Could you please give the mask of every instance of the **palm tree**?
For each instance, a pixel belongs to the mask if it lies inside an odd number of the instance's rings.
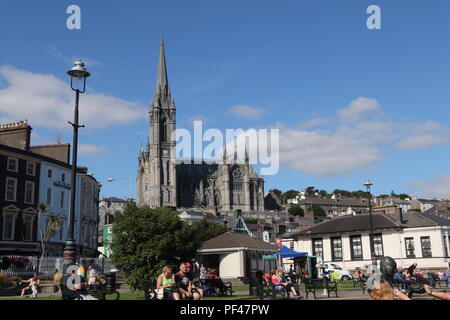
[[[40,203],[37,205],[38,213],[38,224],[40,233],[41,243],[41,255],[38,261],[38,265],[37,270],[39,273],[40,265],[40,261],[45,255],[48,244],[50,240],[57,232],[61,226],[61,220],[59,216],[54,215],[47,211],[48,208],[46,204]],[[45,215],[48,219],[46,224],[46,228],[44,231],[41,229],[40,220],[41,215]]]

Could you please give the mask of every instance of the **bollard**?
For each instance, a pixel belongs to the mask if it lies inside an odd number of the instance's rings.
[[[108,272],[106,276],[105,290],[105,294],[110,294],[116,291],[116,273],[114,272]]]
[[[252,296],[258,297],[262,297],[262,292],[259,291],[261,291],[259,288],[258,284],[260,280],[258,277],[258,271],[255,269],[251,269],[250,271],[250,275],[249,280],[250,278],[249,289],[249,295]]]

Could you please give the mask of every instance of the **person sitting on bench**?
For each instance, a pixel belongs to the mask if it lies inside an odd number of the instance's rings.
[[[282,270],[278,270],[274,269],[272,276],[272,283],[276,286],[276,290],[281,290],[285,289],[289,296],[291,294],[295,297],[298,295],[296,290],[292,282],[288,281],[284,278],[284,273]]]
[[[158,276],[157,281],[157,289],[163,289],[163,295],[165,299],[181,300],[180,299],[180,293],[179,289],[175,287],[175,282],[174,278],[172,274],[172,270],[170,266],[165,266],[161,275]]]

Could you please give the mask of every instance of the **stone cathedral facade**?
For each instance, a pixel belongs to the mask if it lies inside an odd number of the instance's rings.
[[[240,209],[244,212],[264,212],[264,181],[248,163],[248,156],[241,162],[237,161],[236,152],[232,157],[234,161],[227,161],[227,155],[225,150],[223,163],[195,163],[191,161],[176,162],[176,143],[171,140],[171,134],[176,128],[176,107],[170,91],[167,74],[164,44],[161,40],[156,86],[150,112],[150,138],[145,149],[141,148],[138,159],[138,170],[136,182],[136,198],[138,206],[147,205],[153,208],[166,206],[176,208],[193,208],[211,212],[216,214],[233,211]]]

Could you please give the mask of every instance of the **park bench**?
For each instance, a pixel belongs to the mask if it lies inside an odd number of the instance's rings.
[[[308,297],[308,293],[312,293],[314,297],[315,300],[316,298],[316,290],[322,290],[326,289],[327,291],[328,298],[330,297],[330,293],[333,292],[335,293],[336,297],[338,297],[337,286],[337,282],[333,281],[329,281],[326,279],[313,279],[305,282],[305,292],[306,300]]]
[[[103,285],[92,285],[80,290],[74,291],[68,289],[66,285],[60,284],[59,287],[62,296],[62,300],[83,300],[83,296],[91,296],[99,300],[118,300],[120,297],[120,293],[115,290],[115,288],[111,288],[107,286]],[[115,299],[107,299],[107,296],[111,294],[115,294]]]
[[[362,290],[364,295],[367,288],[366,281],[364,280],[358,279],[354,277],[352,277],[352,278],[353,287],[357,287],[359,286]]]
[[[204,296],[232,296],[234,292],[231,282],[223,282],[220,278],[217,278],[213,279],[201,279],[195,283],[196,286],[202,288],[204,291]]]
[[[448,280],[436,279],[435,282],[435,288],[438,284],[440,288],[443,287],[449,287],[448,282]]]
[[[89,295],[99,300],[104,300],[104,295],[102,291],[97,289],[98,288],[88,288],[80,290],[74,291],[70,290],[66,285],[60,284],[59,287],[61,292],[62,298],[62,300],[84,300],[83,296],[87,296]]]

